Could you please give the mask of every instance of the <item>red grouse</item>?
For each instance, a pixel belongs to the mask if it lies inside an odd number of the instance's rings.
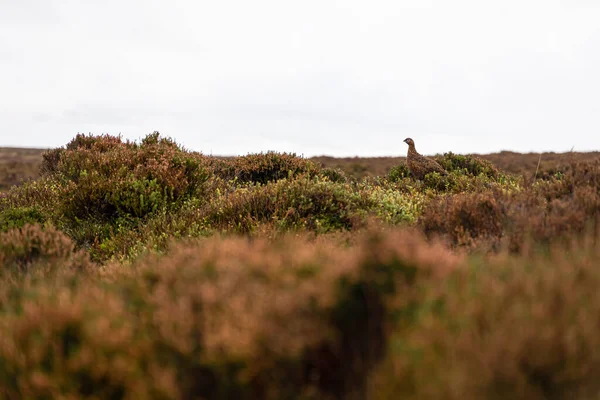
[[[403,141],[408,145],[407,164],[408,168],[413,176],[418,179],[422,180],[426,174],[433,172],[437,172],[445,176],[447,173],[439,163],[432,159],[423,156],[416,151],[415,145],[413,139],[407,138]]]

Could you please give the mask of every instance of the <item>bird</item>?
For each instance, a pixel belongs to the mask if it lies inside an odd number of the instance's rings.
[[[412,138],[407,138],[403,141],[409,146],[407,156],[407,166],[413,176],[421,181],[424,178],[426,174],[433,172],[437,172],[442,175],[447,175],[447,173],[441,165],[434,160],[421,155],[416,150],[414,142]]]

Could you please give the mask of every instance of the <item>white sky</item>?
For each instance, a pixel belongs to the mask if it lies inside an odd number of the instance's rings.
[[[429,0],[340,0],[210,0],[170,1],[148,0],[0,0],[0,146],[49,147],[65,145],[77,132],[122,134],[125,138],[138,139],[156,129],[187,147],[208,154],[241,154],[271,150],[296,152],[305,155],[364,156],[405,155],[404,137],[412,137],[421,153],[523,151],[600,150],[600,2],[593,0]]]

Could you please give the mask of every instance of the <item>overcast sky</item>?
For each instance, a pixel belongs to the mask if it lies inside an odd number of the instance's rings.
[[[0,0],[0,146],[53,147],[64,145],[79,132],[122,134],[125,138],[138,139],[156,129],[190,149],[209,154],[243,154],[270,150],[294,152],[302,155],[367,156],[404,155],[407,149],[402,140],[412,136],[420,153],[522,151],[600,150],[600,2],[593,0],[437,0],[342,1],[230,0],[161,1],[155,0]]]

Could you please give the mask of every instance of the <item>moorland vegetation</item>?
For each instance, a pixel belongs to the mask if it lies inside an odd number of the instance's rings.
[[[509,171],[483,157],[448,153],[434,157],[447,174],[431,173],[416,181],[402,161],[382,174],[360,174],[290,154],[269,152],[229,158],[212,157],[188,150],[155,131],[137,143],[106,135],[79,135],[65,146],[43,153],[37,176],[0,192],[0,398],[222,399],[588,399],[600,396],[600,225],[600,159],[567,158],[540,168]]]

